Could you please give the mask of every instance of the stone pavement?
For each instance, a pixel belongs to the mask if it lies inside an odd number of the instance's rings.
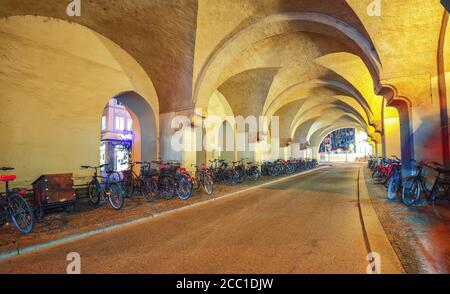
[[[450,223],[439,219],[434,215],[430,206],[408,207],[402,204],[400,200],[394,201],[390,201],[386,199],[386,189],[381,185],[376,184],[372,181],[369,168],[365,168],[365,178],[372,204],[391,244],[400,260],[404,268],[407,273],[449,273],[450,269]]]
[[[91,204],[88,198],[84,198],[78,199],[75,213],[69,214],[61,211],[57,211],[47,214],[43,220],[36,222],[33,232],[26,235],[20,234],[16,229],[12,222],[0,228],[0,255],[8,252],[12,252],[23,248],[49,242],[70,236],[77,235],[135,220],[151,215],[173,210],[178,208],[209,200],[208,195],[194,191],[193,196],[185,202],[176,197],[170,200],[159,199],[154,202],[149,203],[141,196],[134,196],[131,198],[127,198],[124,209],[120,211],[113,210],[108,204],[102,206],[96,207]],[[213,198],[218,198],[228,194],[254,186],[286,177],[285,175],[278,178],[264,177],[259,181],[255,183],[251,183],[247,182],[242,184],[233,186],[223,185],[215,185],[215,189]]]

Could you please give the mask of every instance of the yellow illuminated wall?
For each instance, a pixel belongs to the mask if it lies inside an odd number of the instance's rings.
[[[158,112],[157,96],[152,84],[145,73],[131,57],[110,41],[84,27],[62,21],[32,16],[25,16],[0,20],[0,56],[8,56],[0,59],[0,66],[2,73],[0,77],[0,166],[15,166],[18,180],[13,184],[26,187],[41,174],[58,173],[74,173],[79,183],[87,180],[83,178],[91,172],[80,172],[80,165],[86,164],[94,165],[99,163],[99,153],[101,117],[104,108],[110,98],[122,92],[133,90],[148,98],[147,102]]]
[[[390,156],[394,155],[400,158],[401,156],[400,128],[400,122],[398,112],[395,108],[391,107],[386,107],[385,110],[384,125],[386,149],[386,156]]]

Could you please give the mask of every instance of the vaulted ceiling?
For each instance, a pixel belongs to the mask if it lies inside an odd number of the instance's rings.
[[[419,83],[401,88],[408,93],[417,93],[421,88],[429,86],[430,77],[437,75],[436,54],[444,9],[437,0],[381,0],[381,16],[370,16],[366,9],[374,0],[152,0],[82,1],[82,16],[69,18],[66,14],[66,1],[54,0],[29,1],[23,0],[0,0],[0,17],[20,15],[39,15],[79,23],[110,39],[128,52],[144,69],[154,84],[158,95],[160,112],[180,111],[201,107],[207,112],[209,100],[217,90],[226,98],[235,115],[280,115],[281,135],[293,140],[317,141],[327,132],[339,126],[357,127],[373,133],[381,128],[383,98],[379,95],[384,85],[402,84],[402,78],[414,76]],[[424,97],[410,97],[413,102]]]

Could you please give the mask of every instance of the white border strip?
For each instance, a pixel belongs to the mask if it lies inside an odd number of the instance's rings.
[[[260,188],[276,184],[300,176],[328,168],[330,166],[324,166],[281,178],[276,180],[271,181],[227,194],[216,198],[213,198],[170,210],[152,214],[133,220],[113,225],[79,234],[75,234],[39,244],[28,246],[23,248],[19,248],[5,252],[0,253],[0,260],[5,260],[17,256],[41,250],[86,238],[103,233],[140,223],[142,223],[154,218],[163,216],[204,205],[214,201],[227,198],[251,191]]]

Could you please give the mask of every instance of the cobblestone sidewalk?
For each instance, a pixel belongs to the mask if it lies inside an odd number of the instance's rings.
[[[442,221],[436,217],[429,206],[414,207],[410,208],[402,204],[400,200],[396,201],[389,201],[386,197],[386,189],[381,185],[375,184],[371,178],[370,170],[365,167],[365,177],[371,201],[387,235],[394,249],[407,273],[449,273],[450,269],[450,223]]]

